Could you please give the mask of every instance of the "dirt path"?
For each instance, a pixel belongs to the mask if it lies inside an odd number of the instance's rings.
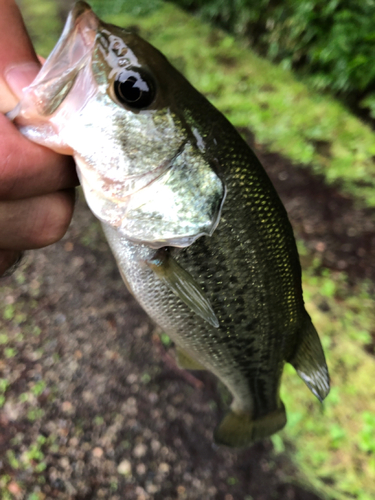
[[[0,475],[9,473],[14,498],[22,499],[34,491],[37,499],[89,500],[93,499],[218,500],[320,500],[317,496],[289,483],[288,476],[294,473],[286,457],[273,458],[271,441],[260,442],[246,451],[234,452],[212,445],[212,432],[221,414],[220,397],[213,377],[205,373],[199,380],[186,378],[183,373],[175,369],[167,351],[157,339],[155,327],[124,287],[98,225],[80,200],[71,228],[62,242],[44,250],[30,253],[25,262],[24,283],[19,273],[4,280],[4,303],[16,309],[6,323],[9,344],[0,345],[0,375],[11,382],[7,393],[7,401],[0,414],[0,458],[11,448],[20,465],[9,467],[9,460],[0,461]],[[369,259],[375,244],[374,214],[354,208],[352,203],[303,170],[297,169],[279,156],[258,151],[259,155],[287,207],[297,234],[303,237],[311,248],[322,254],[324,263],[333,268],[346,270],[352,280],[375,277],[375,264]],[[32,444],[39,443],[40,455],[22,462]],[[5,348],[14,348],[15,355],[6,354]]]

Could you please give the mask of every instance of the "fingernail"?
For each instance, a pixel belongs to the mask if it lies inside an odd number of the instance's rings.
[[[6,69],[4,77],[8,85],[14,94],[20,99],[22,95],[22,89],[29,85],[34,79],[38,73],[40,69],[40,65],[35,62],[29,62],[12,66]]]

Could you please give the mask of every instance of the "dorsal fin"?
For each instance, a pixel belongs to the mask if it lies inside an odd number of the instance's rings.
[[[322,402],[328,394],[330,389],[330,383],[328,370],[322,346],[318,335],[314,326],[311,321],[310,317],[306,314],[306,319],[301,334],[301,340],[292,358],[288,361],[296,370],[298,374],[304,381],[315,396]]]

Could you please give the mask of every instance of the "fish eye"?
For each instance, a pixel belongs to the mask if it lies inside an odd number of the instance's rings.
[[[118,102],[131,108],[136,109],[143,109],[149,107],[155,98],[156,90],[155,84],[151,76],[146,71],[139,69],[135,70],[129,69],[118,75],[113,85],[114,93]]]

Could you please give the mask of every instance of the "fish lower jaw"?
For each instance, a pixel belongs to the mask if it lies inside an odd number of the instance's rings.
[[[53,150],[58,153],[72,156],[74,153],[73,149],[64,142],[59,136],[51,124],[42,120],[38,123],[30,125],[30,119],[22,117],[22,114],[18,115],[16,113],[17,107],[13,111],[7,114],[8,118],[14,121],[21,134],[31,141]]]

